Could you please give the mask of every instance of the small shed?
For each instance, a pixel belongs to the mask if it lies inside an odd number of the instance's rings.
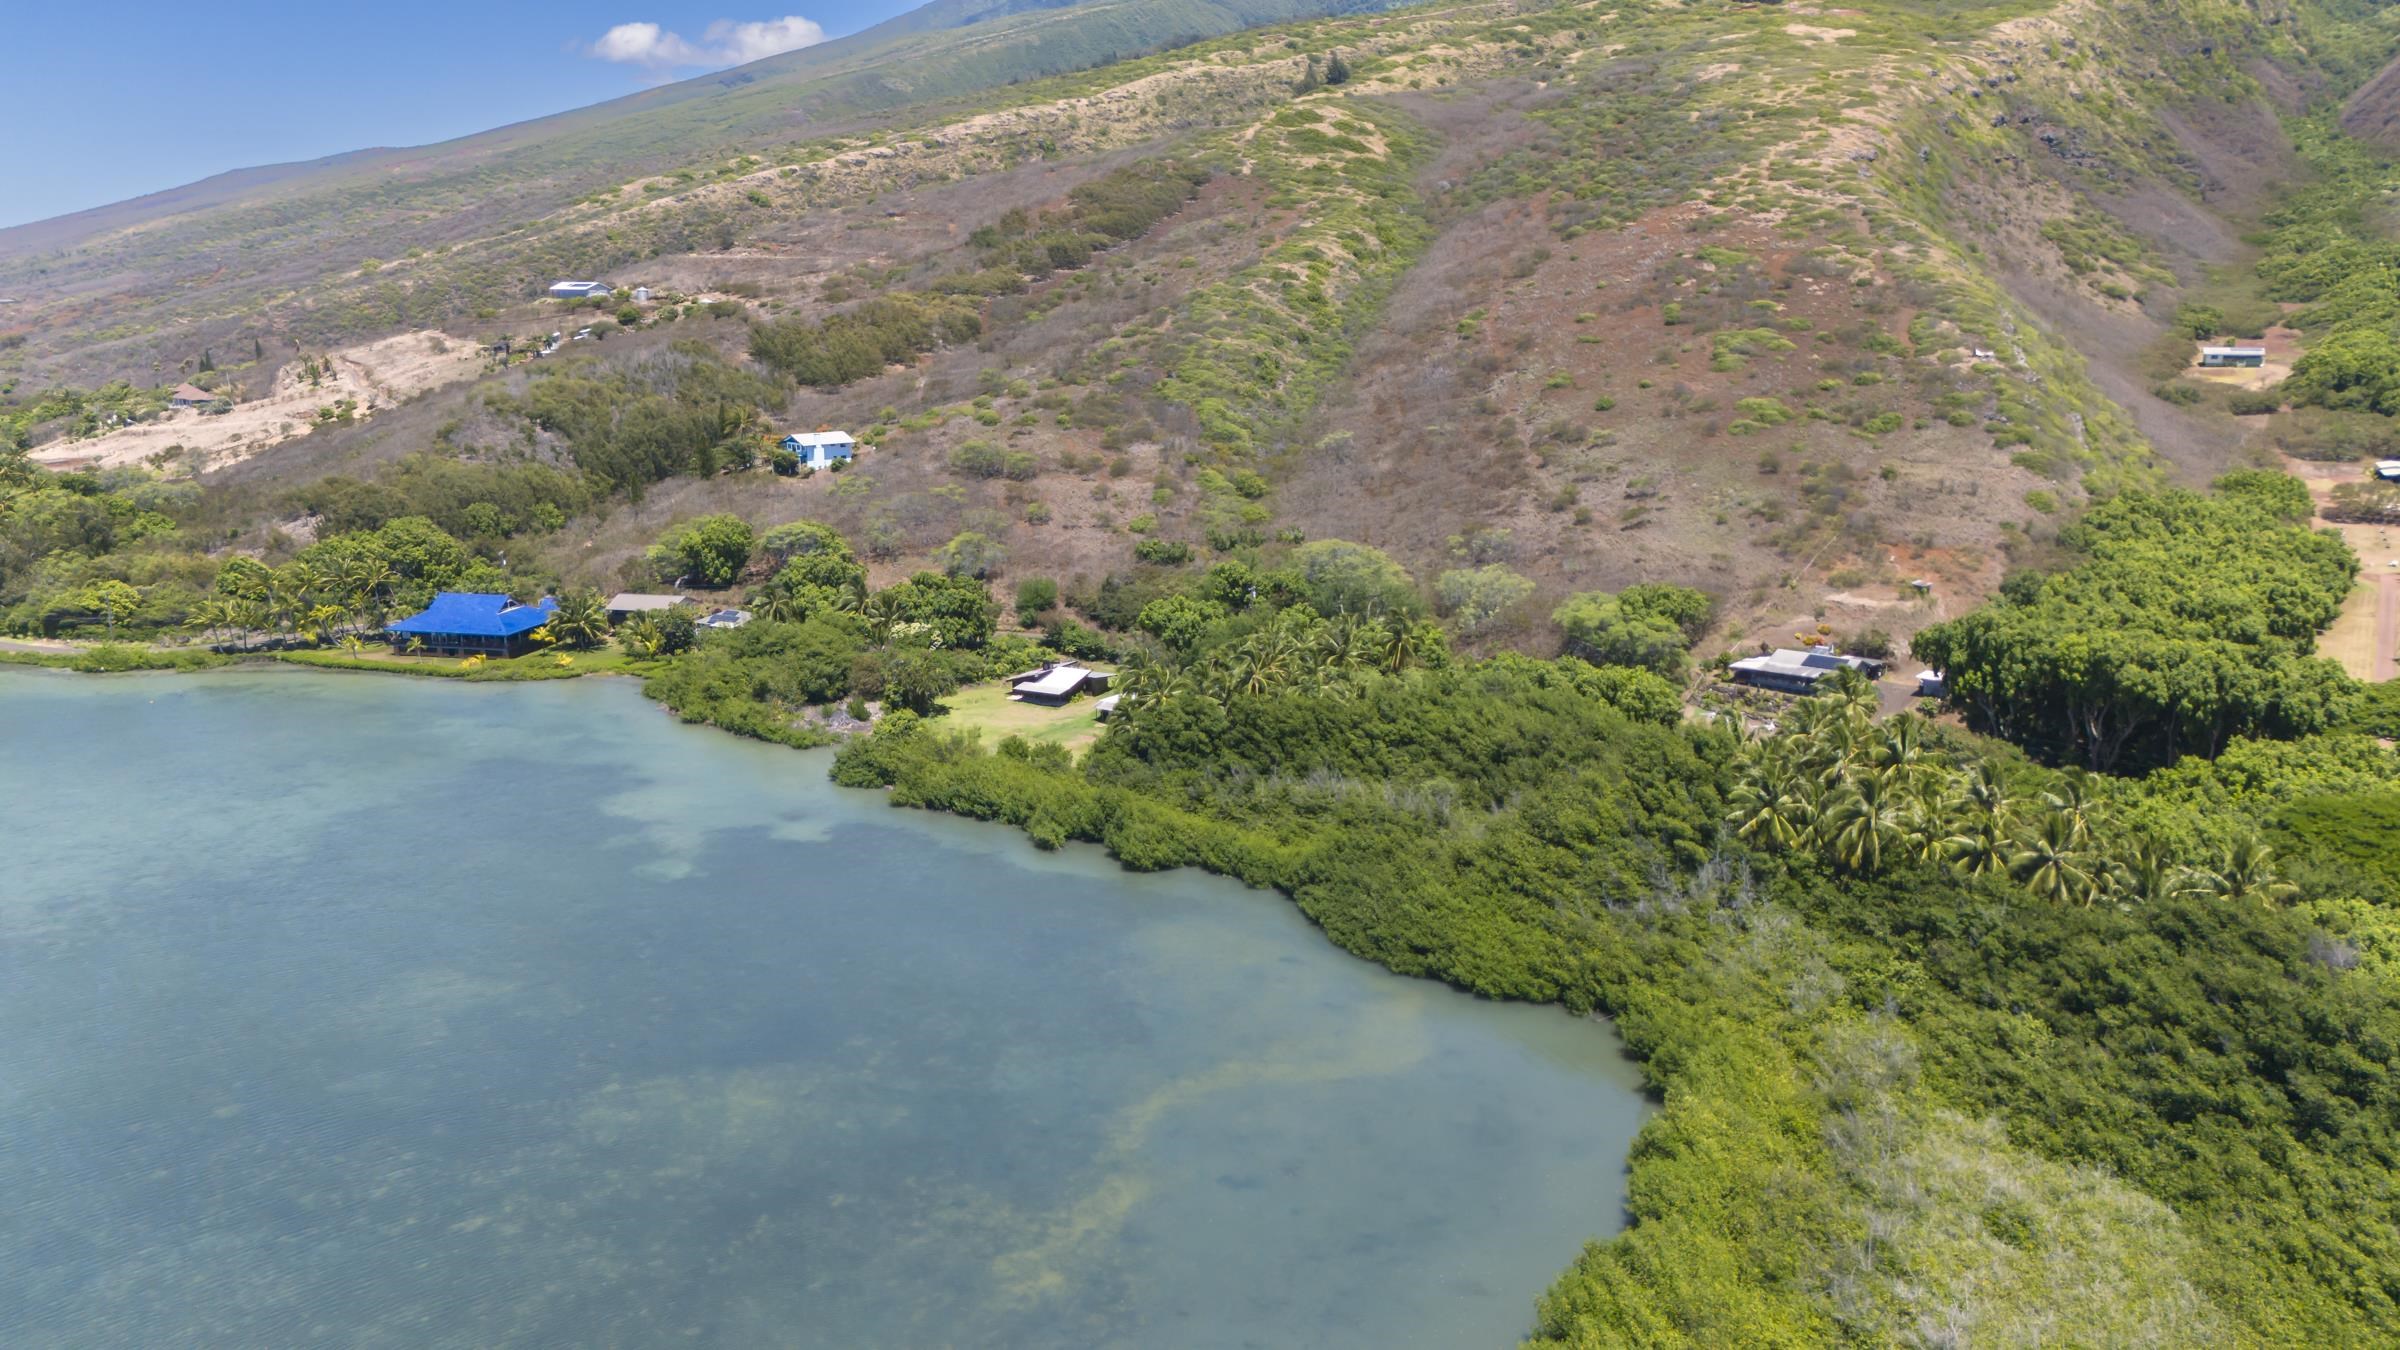
[[[2200,366],[2204,368],[2256,368],[2264,366],[2267,350],[2262,346],[2231,345],[2225,346],[2208,345],[2201,348]]]
[[[1124,696],[1120,694],[1111,694],[1100,698],[1094,703],[1094,711],[1098,720],[1105,722],[1113,716],[1121,705]]]
[[[533,648],[532,634],[548,622],[556,608],[556,601],[548,596],[533,604],[522,604],[507,594],[439,592],[425,611],[387,625],[386,634],[399,646],[414,640],[427,650],[450,655],[517,656]]]
[[[169,404],[171,408],[182,408],[202,406],[214,401],[218,396],[189,383],[185,383],[178,386],[170,395]]]
[[[753,617],[748,611],[736,608],[728,608],[715,611],[697,621],[699,627],[714,630],[724,630],[738,628],[749,623]]]
[[[1946,684],[1944,672],[1928,669],[1917,672],[1914,678],[1916,694],[1921,697],[1939,698],[1946,694]]]
[[[649,303],[652,298],[652,289],[646,286],[635,286],[631,293],[632,299],[637,303]]]
[[[2385,481],[2400,481],[2400,460],[2387,459],[2377,461],[2374,467],[2375,478]]]
[[[788,435],[779,443],[781,448],[797,456],[802,464],[813,469],[825,468],[838,461],[849,461],[855,457],[856,439],[844,431],[822,430]]]
[[[628,592],[616,594],[607,601],[606,610],[611,624],[621,623],[638,614],[663,611],[688,603],[687,598],[679,595]]]

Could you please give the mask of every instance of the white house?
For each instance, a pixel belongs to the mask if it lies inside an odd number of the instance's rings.
[[[548,286],[547,295],[553,299],[574,300],[606,297],[612,294],[612,290],[605,282],[560,280]]]
[[[2201,348],[2200,365],[2205,368],[2263,367],[2267,351],[2263,346],[2209,345]]]
[[[632,292],[632,299],[637,303],[648,303],[652,297],[652,290],[646,286],[636,286]]]
[[[798,456],[802,464],[813,469],[824,469],[837,461],[848,461],[854,457],[856,441],[849,433],[840,431],[817,431],[788,435],[780,443],[780,447]]]

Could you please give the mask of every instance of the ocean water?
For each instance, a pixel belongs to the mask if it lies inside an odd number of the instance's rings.
[[[826,782],[827,752],[795,753],[677,724],[620,681],[507,686],[281,672],[97,678],[0,672],[0,1346],[898,1346],[1379,1347],[1513,1345],[1555,1272],[1621,1221],[1625,1150],[1646,1109],[1609,1028],[1552,1010],[1487,1004],[1344,956],[1279,897],[1199,874],[1129,875],[1089,848],[1044,855],[1012,830],[905,811]]]

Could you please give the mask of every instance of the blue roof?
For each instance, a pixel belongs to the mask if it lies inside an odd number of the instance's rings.
[[[534,605],[522,605],[506,594],[439,592],[425,612],[387,625],[388,632],[404,634],[510,637],[528,633],[546,623],[557,606],[555,599],[546,596]]]

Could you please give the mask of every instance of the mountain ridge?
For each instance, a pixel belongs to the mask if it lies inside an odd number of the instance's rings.
[[[244,204],[256,193],[285,194],[309,190],[318,174],[349,175],[365,169],[428,173],[523,150],[547,138],[592,134],[684,104],[820,81],[829,87],[790,90],[795,105],[808,98],[821,107],[882,111],[914,100],[909,85],[880,72],[910,40],[940,34],[1024,47],[1012,54],[1028,62],[1047,61],[1053,53],[1043,28],[1063,22],[1088,27],[1095,15],[1108,15],[1133,48],[1089,55],[1130,55],[1162,42],[1190,41],[1273,22],[1382,7],[1350,0],[936,0],[855,33],[676,82],[421,145],[360,148],[302,160],[238,168],[159,191],[0,229],[0,260],[69,247],[114,230],[128,229],[185,213]],[[927,97],[953,96],[990,87],[990,77],[971,77]],[[938,50],[913,54],[920,65],[963,59],[963,52]],[[940,79],[920,72],[918,87],[938,85]],[[1071,52],[1058,51],[1056,60],[1073,61]]]

